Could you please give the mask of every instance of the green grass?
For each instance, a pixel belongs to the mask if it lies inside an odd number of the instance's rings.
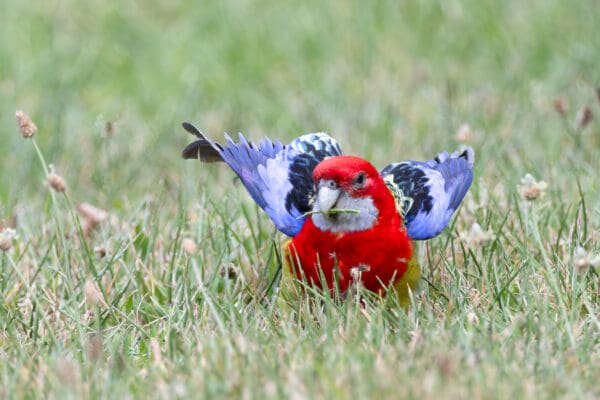
[[[600,283],[598,267],[576,267],[578,246],[593,255],[600,253],[600,132],[599,73],[600,37],[597,33],[600,10],[594,1],[509,1],[307,2],[294,6],[275,1],[133,2],[55,0],[39,4],[7,0],[0,17],[0,220],[17,231],[12,249],[0,253],[0,398],[334,397],[431,398],[592,398],[600,396]],[[240,131],[256,141],[265,135],[287,141],[304,132],[326,131],[337,138],[347,153],[362,155],[379,167],[404,159],[424,159],[459,146],[455,134],[462,124],[470,124],[476,154],[475,181],[457,219],[439,238],[417,245],[426,282],[407,312],[381,300],[335,302],[318,295],[286,303],[278,297],[278,249],[283,240],[226,168],[180,160],[179,151],[192,139],[179,126],[187,119],[215,138]],[[68,183],[67,194],[52,193],[33,145],[19,135],[13,118],[16,109],[28,111],[40,129],[34,138],[44,157]],[[84,240],[76,207],[84,201],[107,210],[110,215]],[[527,172],[548,184],[545,196],[529,203],[521,198],[518,186]],[[581,130],[575,114],[587,104],[596,117]],[[569,104],[565,118],[553,109],[557,95]],[[475,222],[486,232],[479,241],[470,233]],[[184,238],[198,245],[193,255],[183,250]]]

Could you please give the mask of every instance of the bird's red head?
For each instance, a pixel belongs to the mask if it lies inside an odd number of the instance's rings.
[[[394,197],[376,168],[369,162],[361,158],[353,156],[336,156],[321,161],[315,168],[313,172],[316,194],[314,210],[319,212],[311,217],[315,225],[321,229],[336,232],[344,232],[363,231],[369,229],[379,222],[392,223],[401,219],[397,212]],[[338,215],[339,210],[348,210],[347,214]]]
[[[374,190],[378,190],[385,187],[384,183],[375,167],[367,161],[361,158],[354,156],[338,156],[325,159],[316,166],[313,172],[313,180],[318,187],[320,181],[334,181],[340,188],[353,197],[360,197],[371,196]]]

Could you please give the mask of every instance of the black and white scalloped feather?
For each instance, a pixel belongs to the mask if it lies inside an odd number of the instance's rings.
[[[438,235],[448,224],[452,216],[462,201],[472,182],[473,174],[474,153],[472,148],[468,147],[460,153],[456,152],[451,154],[444,152],[438,154],[435,159],[423,162],[413,161],[405,161],[391,164],[382,169],[380,173],[400,202],[400,206],[404,219],[408,235],[415,240],[424,240]]]

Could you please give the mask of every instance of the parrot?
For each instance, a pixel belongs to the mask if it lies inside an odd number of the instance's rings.
[[[473,180],[474,150],[468,146],[458,153],[440,152],[433,160],[394,162],[379,170],[365,159],[343,153],[337,141],[326,133],[309,133],[296,138],[287,145],[265,138],[257,144],[247,140],[240,132],[237,142],[225,133],[225,145],[219,144],[202,133],[191,123],[185,122],[182,127],[197,138],[182,151],[183,159],[198,159],[204,162],[225,162],[237,175],[254,201],[268,216],[280,232],[291,238],[283,246],[285,268],[288,274],[319,288],[344,295],[357,284],[370,291],[383,296],[393,289],[403,307],[410,304],[410,292],[415,290],[420,279],[420,268],[412,242],[434,238],[445,229],[465,196]]]

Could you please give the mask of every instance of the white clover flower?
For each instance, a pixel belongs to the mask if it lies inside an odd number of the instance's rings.
[[[13,244],[13,240],[14,240],[16,236],[16,232],[14,229],[8,228],[4,228],[0,233],[0,250],[2,251],[6,251],[12,248]]]
[[[575,268],[579,271],[584,271],[592,267],[596,267],[600,266],[600,254],[591,254],[581,247],[577,247],[574,253],[573,258],[573,264]]]
[[[468,232],[462,232],[460,235],[460,239],[462,240],[470,246],[480,246],[489,241],[494,239],[495,237],[494,233],[489,230],[483,230],[481,226],[477,223],[473,223],[473,224]]]

